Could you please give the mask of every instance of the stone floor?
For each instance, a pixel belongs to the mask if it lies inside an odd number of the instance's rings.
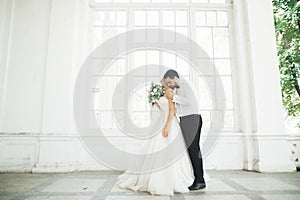
[[[30,200],[41,200],[45,199],[56,200],[69,200],[78,199],[87,200],[91,199],[108,200],[139,200],[143,199],[150,200],[194,200],[199,199],[203,200],[214,199],[230,200],[235,199],[239,200],[254,199],[270,199],[275,200],[279,199],[300,200],[300,172],[290,173],[258,173],[242,171],[207,171],[211,179],[207,183],[207,188],[203,190],[195,191],[183,194],[176,194],[173,196],[153,196],[143,192],[133,192],[129,190],[121,190],[115,185],[118,176],[121,172],[81,172],[61,174],[15,174],[17,173],[0,174],[0,200],[12,199],[17,200],[23,199]]]

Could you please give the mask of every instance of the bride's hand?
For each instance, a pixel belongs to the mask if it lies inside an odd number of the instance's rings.
[[[174,94],[173,90],[169,88],[169,89],[166,90],[166,95],[168,99],[173,99],[174,95]]]
[[[168,137],[168,128],[163,128],[163,137]]]

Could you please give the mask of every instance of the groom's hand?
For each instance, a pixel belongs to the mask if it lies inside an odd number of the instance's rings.
[[[169,99],[173,99],[174,95],[173,90],[169,89],[166,91],[166,95]]]

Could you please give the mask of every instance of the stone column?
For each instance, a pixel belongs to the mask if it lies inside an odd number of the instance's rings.
[[[79,68],[87,52],[85,46],[87,37],[84,33],[88,30],[84,23],[86,13],[84,12],[88,7],[88,0],[51,0],[51,7],[48,46],[47,51],[46,70],[43,103],[42,122],[39,153],[39,159],[37,165],[33,168],[33,172],[73,171],[80,163],[79,158],[83,152],[83,148],[78,139],[73,118],[73,107],[72,103],[75,78]]]
[[[262,172],[281,171],[294,171],[295,167],[290,158],[291,152],[291,147],[287,140],[287,136],[285,132],[281,94],[280,81],[274,24],[273,17],[272,3],[271,0],[236,0],[234,3],[234,18],[236,26],[235,29],[238,37],[237,52],[240,52],[235,56],[242,58],[236,58],[243,64],[239,68],[239,72],[241,77],[240,94],[240,101],[242,121],[241,129],[244,134],[245,150],[245,163],[244,168],[247,170],[253,170]],[[243,76],[247,78],[242,80]]]

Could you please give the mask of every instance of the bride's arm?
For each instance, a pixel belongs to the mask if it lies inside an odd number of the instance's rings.
[[[170,125],[172,121],[172,119],[176,112],[175,103],[171,100],[173,99],[168,99],[169,107],[169,111],[167,120],[165,125],[163,129],[163,136],[166,137],[168,136],[168,133]]]
[[[154,105],[156,105],[159,110],[161,110],[160,106],[157,101],[156,103],[155,101]]]

